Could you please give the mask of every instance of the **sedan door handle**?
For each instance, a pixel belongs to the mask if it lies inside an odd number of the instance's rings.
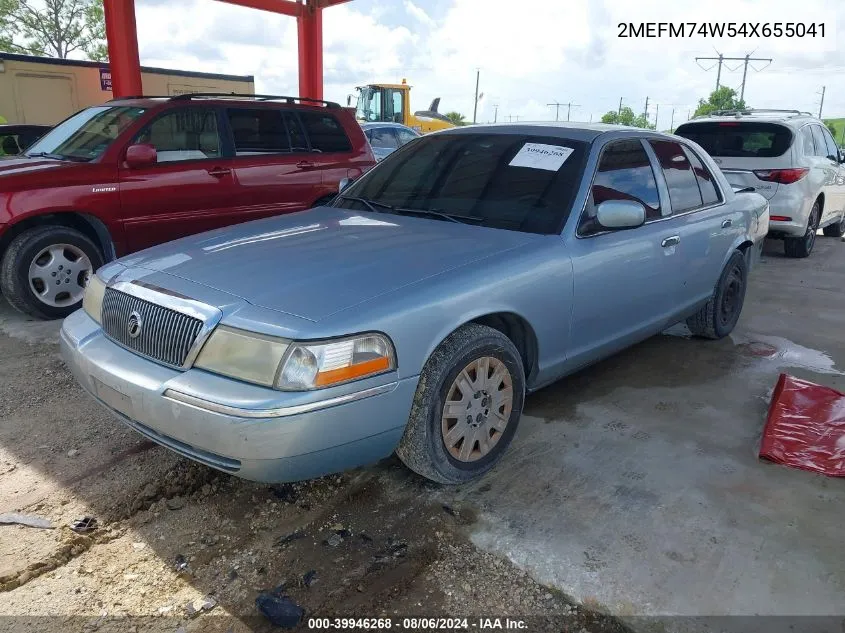
[[[732,224],[732,220],[730,219],[726,219],[722,222],[721,226],[723,229],[726,228],[730,227]]]
[[[310,161],[301,161],[297,163],[296,167],[303,170],[314,169],[316,164]]]
[[[680,236],[676,235],[665,238],[661,243],[661,246],[665,248],[671,247],[676,245],[680,243]]]
[[[208,170],[208,174],[215,177],[222,177],[231,173],[231,169],[222,167],[216,167]]]

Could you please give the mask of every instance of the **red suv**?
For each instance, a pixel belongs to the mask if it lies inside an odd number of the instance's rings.
[[[175,238],[249,220],[306,209],[328,201],[337,193],[341,179],[355,179],[376,163],[373,153],[353,113],[335,103],[288,97],[245,95],[190,94],[173,97],[145,97],[120,99],[80,111],[55,127],[19,157],[0,158],[0,290],[12,306],[35,317],[60,318],[80,307],[86,277],[106,261]]]

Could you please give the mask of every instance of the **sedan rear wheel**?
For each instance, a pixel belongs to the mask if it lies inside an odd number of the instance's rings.
[[[724,269],[711,298],[696,314],[687,319],[686,323],[693,335],[705,338],[718,339],[725,337],[733,330],[741,314],[747,287],[747,265],[745,253],[737,250],[733,254]]]
[[[440,483],[457,484],[476,478],[490,470],[502,456],[516,431],[524,402],[525,382],[522,360],[513,343],[498,330],[477,324],[467,324],[454,332],[439,345],[427,362],[421,374],[407,426],[396,453],[410,469],[427,478]]]

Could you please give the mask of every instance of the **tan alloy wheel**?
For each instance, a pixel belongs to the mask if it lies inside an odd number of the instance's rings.
[[[485,356],[471,362],[458,374],[448,391],[441,419],[441,431],[445,447],[454,459],[463,462],[474,462],[488,455],[502,437],[512,412],[513,396],[513,380],[507,367],[500,359]]]

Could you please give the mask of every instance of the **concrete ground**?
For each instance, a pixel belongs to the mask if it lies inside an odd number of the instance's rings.
[[[810,259],[786,260],[779,242],[768,244],[764,261],[754,275],[739,325],[730,338],[714,342],[684,338],[685,327],[655,338],[530,397],[514,446],[493,475],[462,491],[461,497],[482,507],[483,526],[474,533],[474,543],[508,557],[544,583],[557,587],[580,601],[594,601],[621,615],[845,615],[845,556],[841,532],[845,521],[845,482],[760,461],[756,454],[770,396],[781,371],[845,391],[845,295],[845,243],[820,236]]]
[[[844,299],[839,289],[845,270],[845,243],[822,236],[808,260],[785,260],[780,243],[772,243],[753,278],[740,323],[732,337],[716,342],[689,339],[681,326],[529,397],[518,434],[500,467],[474,485],[441,489],[422,482],[393,461],[284,494],[217,474],[144,441],[108,417],[76,387],[57,355],[57,324],[26,321],[0,301],[0,511],[32,512],[64,525],[73,517],[94,513],[104,524],[94,537],[0,525],[0,615],[43,614],[86,617],[85,626],[119,613],[171,617],[160,630],[176,630],[186,601],[214,594],[220,605],[213,613],[248,614],[257,591],[291,574],[317,568],[320,584],[293,594],[314,614],[330,605],[428,610],[444,616],[494,603],[504,613],[566,613],[565,603],[496,557],[504,556],[539,582],[581,602],[620,615],[845,615],[845,559],[841,547],[845,510],[844,482],[759,461],[757,449],[771,391],[781,370],[845,391]],[[371,549],[395,547],[398,538],[409,545],[409,555],[380,576],[366,571]],[[375,542],[352,540],[333,551],[324,544],[338,522],[353,532],[375,533]],[[310,536],[279,549],[273,541],[300,528]],[[458,550],[466,533],[485,554]],[[192,573],[176,573],[172,562],[185,555]],[[610,624],[591,620],[582,628],[602,631]],[[187,630],[212,630],[201,620],[191,620]],[[389,593],[400,577],[403,594]]]

